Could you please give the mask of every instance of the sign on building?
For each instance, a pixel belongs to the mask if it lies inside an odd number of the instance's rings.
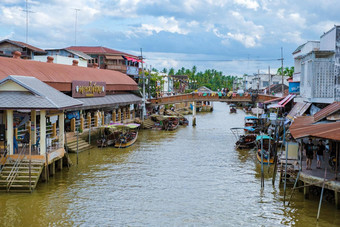
[[[101,97],[106,95],[106,83],[104,82],[81,81],[80,81],[72,81],[72,97],[80,98],[87,97]]]
[[[131,66],[127,66],[127,75],[132,75],[137,76],[139,73],[139,68],[137,67]]]

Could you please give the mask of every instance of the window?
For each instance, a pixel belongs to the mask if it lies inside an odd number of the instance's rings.
[[[269,86],[269,82],[267,81],[263,81],[262,83],[263,87],[268,87]]]
[[[280,83],[278,81],[274,81],[273,84],[276,85]]]

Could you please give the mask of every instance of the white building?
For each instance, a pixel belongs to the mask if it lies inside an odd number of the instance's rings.
[[[332,29],[325,33],[320,37],[320,41],[310,41],[298,47],[293,53],[295,64],[294,81],[300,81],[300,94],[295,101],[307,101],[315,103],[331,103],[335,101],[340,101],[340,83],[339,79],[340,73],[340,26],[334,26]]]
[[[282,77],[281,75],[271,74],[263,74],[259,73],[261,74],[247,75],[245,77],[244,82],[245,86],[245,90],[258,90],[260,91],[270,86],[271,85],[282,84]],[[288,86],[287,78],[285,76],[283,79],[284,84]]]

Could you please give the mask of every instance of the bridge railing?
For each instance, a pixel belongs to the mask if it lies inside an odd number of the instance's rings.
[[[252,100],[252,95],[250,94],[244,94],[240,95],[235,93],[228,97],[229,96],[219,96],[215,93],[205,95],[201,93],[192,93],[190,94],[186,94],[170,96],[163,97],[154,99],[150,99],[151,104],[178,103],[183,102],[204,101],[222,101],[229,102],[227,101],[234,102],[251,102]],[[278,97],[267,95],[266,95],[261,94],[257,96],[256,101],[260,101],[261,102],[270,100]]]

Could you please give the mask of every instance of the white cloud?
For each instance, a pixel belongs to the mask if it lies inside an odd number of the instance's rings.
[[[181,28],[180,27],[180,23],[173,17],[167,18],[162,16],[158,18],[158,20],[153,24],[142,24],[140,29],[145,31],[150,35],[154,32],[158,33],[162,31],[164,31],[172,33],[176,33],[184,35],[188,34],[189,31],[187,29]]]
[[[255,0],[234,0],[235,3],[243,6],[249,9],[252,9],[256,11],[260,6],[258,2]]]

